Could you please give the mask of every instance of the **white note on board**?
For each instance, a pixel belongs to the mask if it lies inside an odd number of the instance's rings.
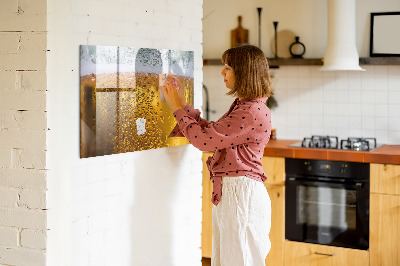
[[[146,133],[146,126],[145,128],[146,123],[146,119],[144,118],[139,118],[136,120],[137,130],[137,135],[141,135]]]

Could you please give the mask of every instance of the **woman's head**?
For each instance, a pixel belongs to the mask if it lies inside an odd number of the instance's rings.
[[[225,68],[226,73],[230,71],[226,68],[227,66],[231,68],[234,74],[233,80],[234,84],[229,86],[227,82],[226,85],[230,90],[226,95],[233,95],[242,98],[251,98],[268,97],[273,95],[267,59],[261,49],[252,45],[242,45],[225,51],[222,56],[222,62],[226,65],[221,72],[223,76]],[[230,79],[231,83],[232,79]]]

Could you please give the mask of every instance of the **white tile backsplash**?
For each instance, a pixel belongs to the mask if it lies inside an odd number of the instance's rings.
[[[372,103],[362,103],[361,108],[362,106],[362,114],[361,112],[362,117],[364,117],[368,118],[373,119],[375,111],[374,113],[374,104]]]
[[[391,117],[389,120],[388,124],[389,126],[389,130],[394,131],[400,131],[400,117]]]
[[[388,104],[388,114],[389,112],[388,116],[391,117],[399,117],[400,115],[400,104]]]
[[[400,143],[400,131],[389,131],[388,138],[389,138],[387,143],[398,143],[396,144]]]
[[[286,80],[286,85],[288,89],[290,89],[299,88],[298,79],[297,77],[287,77]]]
[[[392,90],[394,91],[389,91],[388,94],[388,102],[389,104],[398,105],[400,104],[400,87],[399,90],[396,91]]]
[[[372,90],[368,90],[362,89],[361,94],[362,103],[365,104],[375,103],[374,102],[374,91]]]
[[[375,136],[377,140],[378,144],[380,144],[389,143],[388,138],[388,131],[386,130],[375,130]]]
[[[388,66],[387,71],[389,79],[390,80],[392,78],[397,77],[399,80],[400,76],[400,65],[395,65],[397,66]]]
[[[374,119],[370,116],[363,116],[362,119],[362,129],[365,130],[374,130],[375,122],[374,124]],[[364,136],[362,137],[366,137],[368,136]]]
[[[376,77],[374,81],[374,87],[375,91],[387,91],[388,87],[388,79],[380,76],[378,77]]]
[[[287,66],[285,70],[287,70],[281,74],[283,75],[281,76],[292,77],[297,77],[298,75],[298,70],[299,68],[295,66]]]
[[[378,78],[381,77],[385,79],[387,79],[388,71],[388,66],[386,65],[378,65],[374,66],[374,76],[376,80]]]
[[[337,91],[336,98],[336,102],[338,103],[342,103],[348,105],[349,101],[350,103],[349,95],[349,91],[347,90],[343,90],[341,89]]]
[[[310,89],[310,77],[308,76],[302,76],[298,78],[298,86],[299,88]]]
[[[350,90],[348,91],[348,95],[349,103],[356,103],[360,104],[362,100],[362,90],[360,89],[358,90]]]
[[[380,91],[375,90],[374,99],[375,103],[378,104],[384,104],[388,102],[388,94],[387,90],[378,90]]]
[[[323,114],[325,117],[329,115],[335,115],[336,113],[336,108],[335,103],[327,103],[323,105]]]
[[[273,77],[273,87],[278,104],[278,108],[272,110],[272,127],[277,129],[277,137],[283,139],[299,139],[313,135],[337,135],[340,139],[350,137],[376,137],[379,143],[394,144],[400,144],[400,66],[382,65],[364,65],[365,71],[320,71],[318,66],[282,66],[278,69],[271,70]],[[219,72],[215,74],[207,71],[207,65],[204,72],[204,83],[215,90],[226,91],[225,87],[218,87],[214,80],[219,80]],[[233,99],[225,96],[217,99],[210,98],[210,109],[214,106],[229,106]],[[220,111],[214,115],[219,118],[224,112]]]
[[[346,130],[347,132],[348,128],[348,120],[349,122],[348,116],[341,116],[337,119],[336,120],[336,128],[342,130]]]
[[[313,70],[312,68],[308,67],[306,68],[298,68],[297,72],[298,76],[305,79],[309,79],[311,75],[311,73]]]
[[[376,104],[375,107],[375,117],[383,117],[388,118],[388,105],[386,104]]]
[[[336,114],[340,116],[343,116],[347,118],[349,111],[349,105],[345,103],[338,102],[336,105]]]
[[[400,74],[396,74],[398,75],[396,76],[389,77],[388,82],[388,90],[391,91],[396,91],[400,90]]]
[[[311,134],[321,134],[332,135],[336,134],[341,138],[352,136],[377,137],[384,138],[379,142],[392,143],[399,137],[390,137],[400,131],[400,121],[396,118],[400,117],[400,80],[395,76],[399,73],[398,66],[370,66],[365,66],[366,72],[341,71],[337,72],[323,72],[323,78],[319,78],[315,71],[321,72],[314,67],[299,66],[297,71],[298,91],[303,106],[309,104],[312,108],[303,108],[301,114],[307,117],[307,111],[310,111],[309,115],[312,120],[311,129]],[[294,93],[295,67],[290,67],[291,90],[289,102],[293,102]],[[304,84],[308,84],[312,90],[309,97],[303,97],[307,94],[307,88],[303,90]],[[289,105],[285,114],[289,116],[294,113],[293,105]],[[290,124],[296,117],[288,119],[290,127],[296,126],[298,123]],[[279,130],[280,122],[274,120],[274,126]],[[280,94],[281,88],[275,87],[276,95]],[[279,106],[271,115],[280,112]],[[279,69],[275,72],[281,79],[285,78],[279,75]],[[279,102],[289,100],[283,96]],[[278,137],[285,138],[282,132]],[[305,137],[299,134],[298,138]],[[306,76],[300,76],[303,72]],[[286,116],[281,113],[280,117]],[[392,88],[399,88],[398,91]],[[309,82],[305,81],[309,78]],[[289,134],[293,137],[293,133]]]

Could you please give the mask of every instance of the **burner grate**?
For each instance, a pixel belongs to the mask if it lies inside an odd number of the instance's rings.
[[[338,137],[334,136],[322,136],[314,135],[310,138],[304,138],[302,142],[302,147],[315,148],[323,148],[338,149]]]
[[[349,150],[364,151],[368,151],[372,149],[375,149],[377,146],[376,138],[347,138],[349,139],[345,139],[341,140],[341,149]]]
[[[314,135],[312,136],[303,138],[302,142],[292,145],[298,147],[300,146],[306,148],[314,148],[337,149],[348,150],[361,151],[369,151],[377,148],[376,138],[351,137],[346,139],[342,139],[339,144],[339,140],[337,136],[321,135]]]

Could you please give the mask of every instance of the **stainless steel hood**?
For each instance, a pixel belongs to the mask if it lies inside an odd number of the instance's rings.
[[[355,0],[328,0],[328,40],[327,47],[325,52],[323,65],[320,70],[327,71],[353,70],[360,71],[366,71],[359,66],[359,57],[356,46],[356,24],[355,17],[356,13],[355,6],[356,8]]]

